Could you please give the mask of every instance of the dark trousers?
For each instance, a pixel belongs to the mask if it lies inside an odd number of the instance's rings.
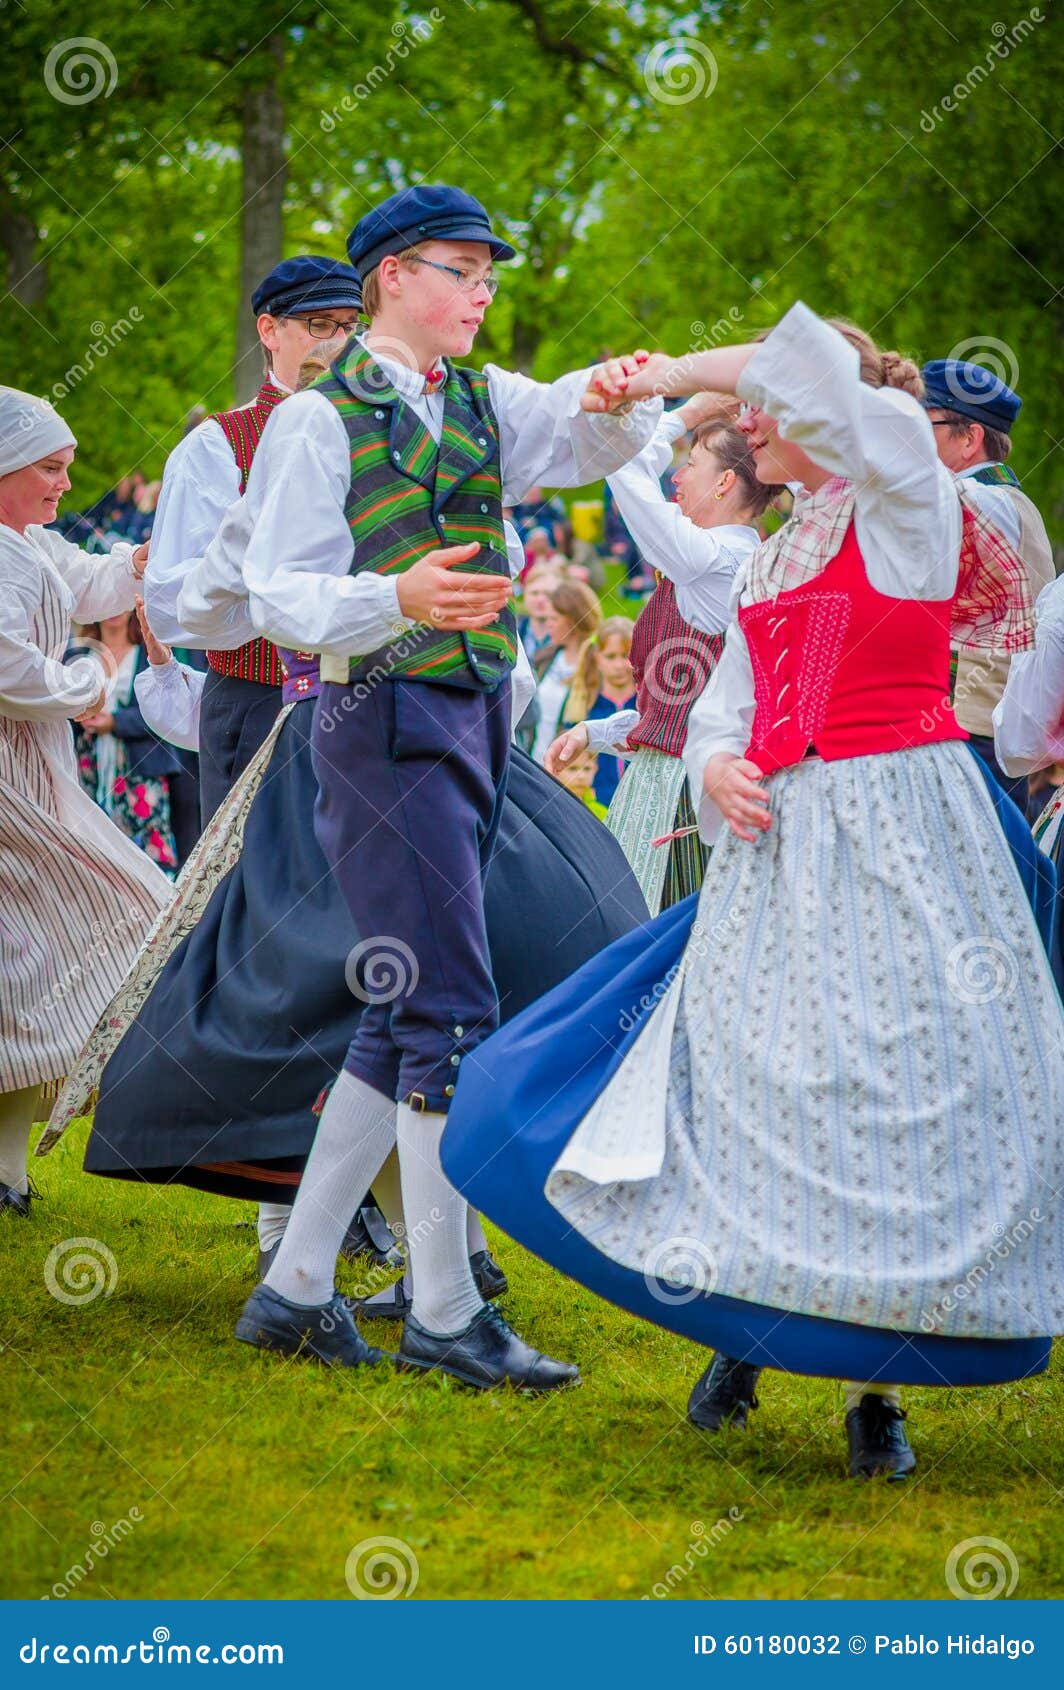
[[[1018,807],[1023,815],[1027,816],[1028,800],[1028,784],[1026,776],[1014,778],[1007,775],[996,760],[993,737],[969,734],[969,743],[987,765],[997,782]]]
[[[314,815],[315,833],[360,936],[346,969],[349,987],[365,1005],[344,1066],[384,1095],[435,1111],[447,1111],[461,1060],[499,1024],[484,914],[484,882],[498,831],[509,754],[510,690],[508,679],[492,694],[437,683],[397,680],[367,685],[325,685],[318,700],[312,742],[318,797]]]
[[[201,825],[205,827],[267,736],[281,707],[282,699],[280,687],[223,675],[209,670],[201,699],[199,764]]]

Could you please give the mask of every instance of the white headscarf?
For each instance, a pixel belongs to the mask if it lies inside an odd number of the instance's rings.
[[[0,476],[9,474],[46,457],[57,450],[77,446],[74,435],[49,402],[32,394],[9,387],[0,387]]]

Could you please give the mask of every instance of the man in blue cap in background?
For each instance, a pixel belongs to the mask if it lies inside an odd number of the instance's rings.
[[[257,287],[251,301],[263,350],[264,380],[254,401],[209,417],[181,441],[167,459],[153,532],[145,581],[145,606],[154,634],[166,644],[195,648],[203,643],[181,626],[177,610],[178,592],[191,561],[201,556],[219,529],[226,510],[242,495],[256,447],[272,409],[295,388],[301,363],[319,344],[346,339],[358,325],[361,296],[357,274],[350,265],[320,255],[303,255],[280,262]],[[200,713],[201,823],[205,825],[265,738],[280,707],[282,674],[278,653],[268,641],[256,640],[235,651],[207,651],[208,676]]]
[[[399,1352],[407,1368],[443,1370],[478,1388],[505,1383],[545,1391],[577,1380],[576,1369],[536,1352],[481,1298],[470,1270],[466,1207],[439,1167],[439,1144],[460,1066],[498,1023],[498,1005],[486,940],[483,886],[492,856],[510,749],[510,675],[517,644],[501,511],[536,486],[582,486],[610,473],[637,453],[652,435],[661,407],[654,399],[603,417],[600,398],[621,402],[629,376],[648,359],[644,352],[544,384],[495,367],[461,368],[499,284],[493,265],[516,256],[473,197],[441,183],[406,189],[360,219],[347,250],[361,278],[369,331],[346,347],[327,376],[280,408],[269,421],[247,490],[256,522],[242,562],[254,622],[282,645],[321,653],[322,688],[312,737],[319,790],[314,829],[362,938],[366,982],[374,989],[325,1108],[285,1236],[264,1281],[250,1297],[236,1334],[251,1344],[348,1366],[377,1361],[333,1287],[333,1265],[348,1215],[397,1138],[414,1294]],[[390,645],[361,650],[352,611],[353,580],[373,584],[394,632]]]
[[[1023,401],[1003,380],[985,367],[953,358],[928,362],[921,371],[925,389],[923,402],[934,431],[939,459],[957,478],[966,481],[987,517],[1021,556],[1028,572],[1033,602],[1055,574],[1052,550],[1043,519],[1006,462],[1011,448],[1011,430]],[[1002,786],[1026,814],[1027,780],[1012,780],[999,766],[994,751],[992,714],[1003,693],[1008,676],[1010,658],[964,650],[958,654],[954,700],[955,716]]]

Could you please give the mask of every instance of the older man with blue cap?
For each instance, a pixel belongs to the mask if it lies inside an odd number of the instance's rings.
[[[477,199],[447,184],[424,184],[391,196],[360,219],[347,246],[360,277],[369,330],[346,347],[325,377],[274,413],[249,479],[247,501],[256,519],[243,564],[252,615],[263,632],[285,645],[321,654],[322,688],[312,737],[319,788],[314,830],[359,933],[370,998],[325,1107],[291,1219],[272,1267],[245,1307],[236,1335],[251,1344],[353,1367],[377,1359],[333,1293],[333,1266],[347,1217],[394,1141],[398,1145],[414,1295],[399,1350],[405,1368],[443,1371],[479,1389],[505,1383],[543,1392],[576,1381],[576,1368],[538,1353],[481,1296],[470,1269],[466,1206],[442,1173],[438,1148],[461,1066],[499,1021],[485,926],[484,883],[494,852],[509,757],[510,677],[517,650],[502,514],[534,485],[581,486],[610,473],[636,454],[652,435],[662,406],[652,399],[605,416],[649,355],[638,353],[544,383],[488,365],[481,371],[465,364],[500,281],[494,266],[516,256]],[[365,650],[352,617],[353,589],[370,581],[393,625],[389,643]]]
[[[1011,431],[1023,401],[1004,380],[984,366],[952,358],[934,360],[923,366],[924,404],[934,431],[939,459],[957,478],[965,481],[989,520],[1020,555],[1028,571],[1033,600],[1055,575],[1051,545],[1041,516],[1006,463],[1011,447]],[[1026,811],[1026,780],[1009,778],[995,756],[993,714],[1002,696],[1009,674],[1010,658],[966,650],[958,655],[954,701],[955,715],[994,774],[1022,810]]]
[[[179,443],[167,460],[151,544],[144,600],[155,635],[169,643],[196,649],[204,643],[182,623],[176,604],[191,561],[201,556],[220,528],[226,510],[242,495],[254,453],[270,412],[295,389],[301,363],[317,345],[346,338],[358,325],[361,295],[357,274],[350,265],[322,255],[302,255],[281,261],[259,284],[250,300],[263,350],[264,380],[251,403],[211,415]],[[207,822],[265,737],[280,707],[282,674],[279,656],[268,641],[254,640],[233,651],[207,650],[208,677],[200,714],[200,769],[202,822]]]

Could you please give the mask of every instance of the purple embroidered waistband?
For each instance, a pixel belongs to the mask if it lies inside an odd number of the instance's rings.
[[[286,671],[282,691],[283,704],[288,704],[302,699],[316,697],[320,691],[319,660],[317,654],[282,648],[280,654]]]

